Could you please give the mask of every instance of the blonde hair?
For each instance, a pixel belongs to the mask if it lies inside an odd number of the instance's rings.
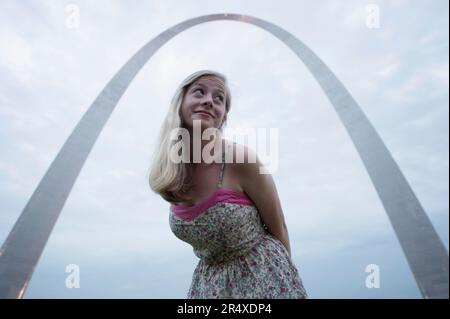
[[[220,78],[224,83],[226,98],[225,105],[227,115],[231,105],[231,96],[226,77],[222,74],[218,72],[210,70],[201,70],[190,75],[181,82],[174,95],[164,122],[161,129],[156,149],[154,153],[149,178],[149,184],[151,189],[156,193],[162,196],[166,201],[176,203],[192,200],[192,197],[186,193],[192,188],[191,182],[192,170],[190,163],[175,163],[169,158],[170,150],[177,141],[171,139],[170,135],[173,130],[182,127],[181,110],[181,105],[187,90],[195,81],[204,76],[214,76]],[[222,133],[224,122],[219,129],[219,133]]]

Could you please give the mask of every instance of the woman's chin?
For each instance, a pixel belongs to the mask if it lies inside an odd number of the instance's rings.
[[[205,119],[204,118],[200,119],[195,119],[195,121],[199,121],[197,123],[198,126],[199,123],[202,131],[208,128],[217,129],[217,127],[215,127],[213,122],[209,119]],[[193,123],[191,123],[191,127],[195,128],[196,126],[195,124],[194,126],[194,119],[193,118]]]

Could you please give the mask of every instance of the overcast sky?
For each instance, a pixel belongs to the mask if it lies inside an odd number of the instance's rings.
[[[150,160],[161,124],[176,88],[186,76],[200,69],[213,69],[225,74],[229,81],[233,99],[227,127],[277,128],[279,132],[279,166],[274,176],[289,231],[293,258],[310,298],[420,298],[420,294],[388,218],[356,150],[332,106],[311,74],[289,48],[266,31],[245,23],[230,21],[216,21],[194,27],[173,38],[156,53],[140,72],[123,96],[98,139],[75,184],[42,255],[24,298],[185,298],[197,261],[191,247],[174,236],[168,225],[169,205],[149,189],[148,182]],[[448,28],[448,2],[443,0],[335,1],[198,1],[25,1],[1,0],[0,8],[0,238],[3,242],[44,174],[78,121],[117,70],[143,45],[168,28],[190,18],[213,13],[236,13],[254,16],[275,24],[295,35],[308,46],[329,66],[360,105],[392,154],[448,249],[448,144],[449,67]],[[80,288],[68,289],[65,284],[68,264],[77,264],[80,270]],[[366,265],[377,264],[380,270],[380,288],[366,288]],[[379,29],[367,27],[367,4],[376,4],[380,11]],[[67,4],[74,4],[79,11],[79,26],[68,23]]]

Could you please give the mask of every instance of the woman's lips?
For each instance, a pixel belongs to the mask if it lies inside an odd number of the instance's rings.
[[[204,112],[200,112],[202,111],[198,112],[195,112],[195,114],[200,114],[200,115],[212,117],[212,115],[208,113]]]

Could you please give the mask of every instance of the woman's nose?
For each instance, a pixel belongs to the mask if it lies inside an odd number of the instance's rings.
[[[208,96],[205,96],[205,100],[203,101],[202,105],[207,105],[211,106],[213,105],[212,101],[212,97],[210,95],[206,95]]]

